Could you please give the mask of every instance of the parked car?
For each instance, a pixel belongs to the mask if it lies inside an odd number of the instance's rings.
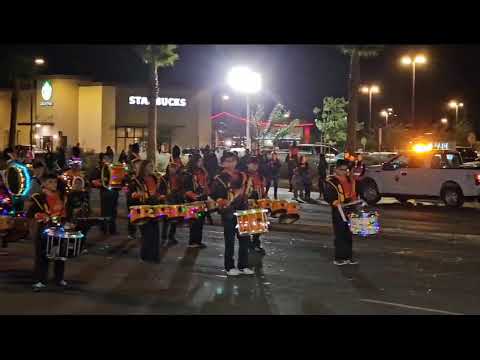
[[[384,196],[394,197],[403,203],[410,199],[440,199],[449,207],[461,207],[465,200],[478,200],[480,193],[480,168],[465,166],[459,152],[450,150],[433,150],[424,152],[417,152],[411,151],[402,153],[381,165],[376,165],[367,167],[365,175],[360,185],[360,196],[370,204],[375,204]]]

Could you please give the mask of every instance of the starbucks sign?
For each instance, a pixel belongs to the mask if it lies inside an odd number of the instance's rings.
[[[44,80],[41,86],[41,98],[40,105],[43,106],[52,106],[53,104],[52,99],[53,93],[53,89],[52,84],[50,80]]]

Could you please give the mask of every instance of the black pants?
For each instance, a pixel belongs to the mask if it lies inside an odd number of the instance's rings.
[[[258,234],[251,236],[251,241],[249,242],[251,250],[252,249],[254,249],[256,247],[261,247],[260,235]]]
[[[130,223],[132,222],[128,221],[128,235],[134,237],[135,237],[137,230],[137,226]],[[131,213],[130,212],[130,206],[138,205],[139,204],[132,202],[128,197],[126,202],[127,206],[127,214]]]
[[[239,244],[238,257],[237,265],[238,269],[243,269],[248,267],[248,258],[249,236],[239,236],[236,227],[236,220],[232,219],[224,218],[222,221],[224,228],[225,252],[224,259],[224,263],[226,272],[235,267],[234,260],[235,236],[237,236]]]
[[[47,257],[47,239],[43,232],[46,228],[42,226],[39,226],[35,235],[35,263],[34,274],[35,282],[41,282],[46,284],[48,280],[49,260]],[[57,283],[64,280],[65,265],[65,261],[59,260],[54,260],[54,270],[55,280]]]
[[[318,181],[319,196],[324,196],[325,190],[324,192],[325,181],[325,177],[319,176]]]
[[[82,221],[76,225],[76,230],[80,231],[84,236],[81,243],[81,247],[82,251],[87,248],[87,235],[89,231],[91,226],[87,223]]]
[[[275,199],[279,198],[277,196],[279,181],[279,177],[272,177],[274,178],[270,178],[267,180],[267,184],[266,191],[267,195],[272,184],[273,182],[274,194],[274,199]]]
[[[117,212],[119,193],[117,190],[110,190],[102,188],[100,191],[101,211],[101,217],[110,217],[111,219],[108,223],[108,229],[104,229],[105,234],[107,230],[112,234],[116,234],[116,222]]]
[[[147,261],[159,261],[160,246],[159,241],[159,225],[157,221],[150,221],[145,224],[140,226],[139,226],[142,237],[141,242],[140,256],[142,260]]]
[[[167,233],[168,235],[168,239],[171,240],[175,238],[177,224],[176,223],[170,222],[166,219],[163,220],[162,233],[162,238],[163,240],[167,239]]]
[[[310,200],[311,184],[304,184],[305,199],[308,200]]]
[[[352,259],[352,234],[349,227],[347,222],[344,222],[337,208],[332,208],[332,221],[334,233],[335,260],[347,260]]]
[[[288,175],[289,185],[289,192],[292,192],[293,190],[292,177],[293,179],[293,171],[291,174],[290,171]]]
[[[189,244],[200,244],[202,243],[203,233],[203,227],[205,219],[203,216],[202,217],[192,222],[191,226],[190,224]]]

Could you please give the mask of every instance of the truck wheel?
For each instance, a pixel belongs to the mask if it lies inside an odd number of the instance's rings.
[[[381,197],[376,184],[374,181],[366,179],[362,182],[361,189],[361,197],[370,205],[375,205],[379,200],[380,202]]]
[[[457,208],[462,206],[464,202],[464,199],[463,194],[461,190],[458,186],[450,185],[442,189],[441,197],[447,207]]]

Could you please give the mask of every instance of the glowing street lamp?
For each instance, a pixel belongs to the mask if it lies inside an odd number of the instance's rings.
[[[443,118],[440,120],[443,125],[449,124],[448,123],[448,119],[447,118]]]
[[[380,93],[380,88],[376,85],[371,85],[369,86],[362,86],[360,89],[361,93],[362,93],[369,96],[369,122],[367,127],[367,131],[369,130],[372,123],[372,95]]]
[[[226,94],[222,96],[222,100],[227,101],[230,99],[229,95]]]
[[[45,60],[42,58],[35,58],[34,62],[36,66],[37,65],[43,65],[45,64]]]
[[[393,110],[392,108],[388,108],[383,110],[380,112],[380,114],[383,118],[384,116],[386,121],[385,124],[388,125],[388,120],[389,116],[393,114]]]
[[[243,66],[238,66],[231,69],[227,76],[227,83],[233,90],[237,91],[246,95],[246,147],[251,148],[250,129],[250,107],[249,96],[259,92],[262,86],[262,79],[260,74],[251,70],[247,67]]]
[[[415,120],[415,82],[416,64],[426,64],[427,60],[427,58],[422,54],[418,54],[413,57],[408,56],[403,56],[401,59],[401,63],[406,66],[411,66],[412,68],[412,89],[411,106],[411,110],[412,124]]]
[[[458,114],[459,108],[463,108],[464,104],[460,102],[460,103],[455,100],[451,100],[448,105],[451,109],[455,109],[455,126],[457,125],[458,121]]]

